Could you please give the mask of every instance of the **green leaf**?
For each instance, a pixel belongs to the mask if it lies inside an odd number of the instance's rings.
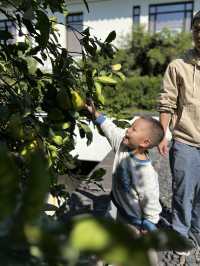
[[[102,177],[105,175],[106,171],[104,168],[98,168],[98,169],[94,171],[90,177],[90,180],[92,180],[92,179],[96,181],[101,181],[104,179]]]
[[[90,128],[87,124],[80,122],[79,121],[78,125],[81,137],[85,137],[86,135],[87,141],[87,145],[91,144],[93,137],[93,136],[92,132]],[[83,135],[82,133],[83,130]]]
[[[115,31],[111,31],[113,32],[110,32],[105,41],[107,43],[111,43],[114,39],[115,41],[116,36],[116,32]]]
[[[112,238],[111,236],[102,225],[101,223],[100,223],[96,220],[92,218],[84,218],[86,219],[81,219],[76,222],[69,239],[71,245],[76,248],[83,251],[90,250],[97,251],[102,250],[106,247],[112,242]]]
[[[36,56],[32,56],[34,59],[42,65],[44,65],[44,63],[40,58]]]
[[[88,26],[86,29],[82,31],[82,34],[86,35],[88,38],[90,35],[90,30]]]
[[[62,111],[57,108],[51,108],[53,109],[49,110],[48,115],[49,119],[53,121],[59,121],[64,120],[64,116],[62,112]]]
[[[27,185],[23,196],[23,200],[22,213],[24,218],[25,224],[31,223],[40,216],[42,209],[43,209],[47,194],[49,190],[50,181],[50,177],[47,168],[47,162],[45,159],[43,154],[39,151],[33,151],[31,155],[30,154],[29,168],[30,174],[27,181]]]
[[[36,27],[40,32],[40,36],[38,38],[38,42],[41,47],[44,48],[47,46],[47,43],[49,39],[50,29],[50,24],[48,16],[42,11],[41,10],[37,10],[37,17],[38,21],[37,22]]]
[[[1,221],[11,215],[15,209],[17,204],[17,196],[19,191],[18,182],[19,182],[18,171],[14,161],[9,154],[7,149],[1,142],[0,149],[0,192],[1,190],[0,197],[0,221]]]
[[[31,1],[27,1],[27,5],[28,3],[27,8],[25,11],[23,15],[23,18],[27,20],[31,20],[30,21],[34,19],[34,15],[32,6],[31,5]]]
[[[13,39],[13,38],[12,34],[8,31],[2,30],[0,30],[0,35],[2,40],[4,40]]]
[[[106,76],[98,76],[100,77],[96,77],[95,80],[103,84],[108,85],[116,85],[117,83],[118,82],[114,79],[110,77]]]
[[[89,91],[91,91],[94,85],[94,83],[92,75],[92,71],[93,70],[90,69],[86,70],[85,77],[86,75],[86,81]]]
[[[36,32],[36,31],[31,21],[26,19],[22,18],[22,20],[28,31],[31,36],[33,36]]]
[[[133,231],[123,224],[113,221],[109,220],[99,219],[87,216],[83,216],[76,219],[69,238],[69,242],[72,247],[76,250],[83,252],[88,252],[95,253],[106,261],[110,263],[122,264],[128,266],[136,266],[141,265],[146,266],[150,266],[150,261],[147,252],[148,248],[144,245],[144,241],[138,242],[138,236],[135,235]]]
[[[87,43],[85,43],[84,46],[85,50],[92,56],[95,56],[96,54],[96,47],[94,47],[90,45]]]
[[[122,81],[124,82],[126,80],[126,76],[121,72],[116,72],[115,75],[119,76]]]
[[[26,54],[29,55],[36,55],[40,50],[40,46],[36,46],[36,47],[30,49],[28,53]]]

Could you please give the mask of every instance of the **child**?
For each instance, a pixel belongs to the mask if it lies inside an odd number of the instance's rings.
[[[143,116],[135,120],[131,126],[128,129],[124,130],[118,127],[103,115],[97,111],[93,103],[91,102],[85,106],[92,116],[96,124],[100,127],[115,153],[114,163],[113,165],[111,201],[109,211],[112,218],[118,219],[137,228],[142,232],[151,231],[155,230],[161,210],[159,199],[159,186],[157,173],[155,171],[148,156],[148,149],[158,145],[164,136],[164,131],[159,121],[150,117]]]

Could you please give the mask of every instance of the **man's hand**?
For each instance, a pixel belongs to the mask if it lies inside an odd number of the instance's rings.
[[[164,138],[163,139],[158,146],[158,150],[159,152],[162,156],[166,156],[167,155],[169,150],[168,147],[168,141],[166,137]]]

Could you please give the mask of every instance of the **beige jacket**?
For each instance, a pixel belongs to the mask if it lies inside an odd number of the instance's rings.
[[[172,115],[172,130],[173,138],[187,144],[194,146],[200,147],[200,57],[198,57],[196,51],[192,49],[188,51],[182,58],[174,60],[168,66],[163,79],[162,90],[159,99],[159,106],[158,108],[159,112],[170,112]]]

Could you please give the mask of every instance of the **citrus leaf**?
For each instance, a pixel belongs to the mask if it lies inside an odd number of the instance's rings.
[[[111,43],[114,39],[115,41],[116,36],[116,32],[115,31],[111,31],[107,37],[105,41],[107,43]]]
[[[36,26],[40,32],[40,36],[38,38],[38,42],[41,47],[44,48],[47,46],[47,43],[49,39],[50,29],[50,24],[48,16],[42,11],[41,10],[37,10],[37,15],[38,21],[36,25]]]
[[[47,194],[49,190],[50,179],[49,174],[47,170],[47,163],[43,156],[41,152],[37,151],[31,154],[29,166],[30,171],[30,175],[27,181],[27,186],[23,196],[23,204],[22,211],[24,218],[25,224],[27,224],[32,222],[39,217],[44,206]]]
[[[0,150],[0,192],[1,190],[0,197],[0,219],[1,221],[12,214],[16,206],[17,201],[18,183],[19,182],[18,171],[13,159],[9,156],[7,148],[3,145],[1,143]]]

